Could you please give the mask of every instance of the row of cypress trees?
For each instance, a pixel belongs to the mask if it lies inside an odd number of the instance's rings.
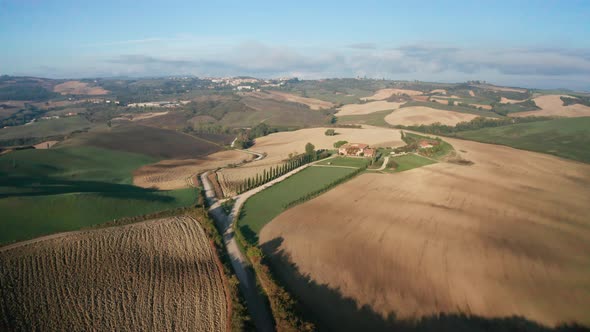
[[[256,176],[246,179],[242,184],[238,184],[237,193],[239,194],[249,190],[255,188],[272,180],[289,172],[294,169],[316,160],[317,159],[316,154],[303,154],[292,158],[286,162],[278,166],[263,170],[263,174],[256,174]]]

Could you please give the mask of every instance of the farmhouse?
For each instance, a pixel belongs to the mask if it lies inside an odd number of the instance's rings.
[[[431,148],[440,144],[438,141],[434,140],[422,140],[418,142],[418,147],[421,149]]]
[[[339,155],[352,156],[358,156],[373,157],[375,154],[375,149],[369,148],[369,145],[361,143],[348,143],[341,146],[338,151]]]

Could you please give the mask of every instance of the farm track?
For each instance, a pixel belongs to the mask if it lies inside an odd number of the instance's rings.
[[[260,331],[274,331],[274,325],[272,315],[269,311],[264,296],[259,293],[256,284],[256,276],[253,271],[250,264],[241,251],[234,234],[233,223],[235,216],[239,215],[239,211],[247,199],[265,189],[313,165],[316,162],[304,165],[285,174],[265,184],[233,197],[236,200],[229,216],[224,213],[221,207],[221,202],[216,198],[214,189],[208,178],[210,171],[201,174],[200,177],[204,187],[206,198],[210,207],[209,210],[222,233],[224,243],[228,251],[232,265],[240,282],[240,286],[248,305],[248,309],[253,319],[255,324]]]
[[[216,260],[215,253],[204,231],[196,220],[187,216],[154,220],[123,226],[58,234],[4,247],[0,252],[0,330],[120,330],[124,331],[137,330],[170,331],[175,330],[210,331],[226,331],[229,321],[228,317],[230,304],[227,300],[223,274]]]
[[[320,167],[337,168],[343,168],[354,169],[358,169],[358,167],[350,166],[332,165],[313,165],[313,167]]]

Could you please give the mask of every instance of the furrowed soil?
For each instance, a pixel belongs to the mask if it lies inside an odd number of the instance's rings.
[[[477,115],[443,110],[440,110],[427,107],[417,106],[407,107],[396,110],[384,118],[386,122],[393,125],[419,125],[423,124],[426,125],[438,122],[447,125],[453,126],[460,122],[469,121],[477,117]]]
[[[211,142],[194,137],[177,131],[157,128],[133,124],[122,124],[118,126],[110,128],[100,128],[77,136],[64,142],[59,145],[66,146],[90,146],[128,152],[138,153],[161,159],[183,159],[201,157],[221,150],[221,147]]]
[[[252,158],[252,155],[236,150],[231,150],[214,153],[203,158],[194,159],[172,160],[165,160],[152,164],[144,166],[134,171],[133,175],[133,184],[143,188],[156,188],[162,190],[180,189],[189,187],[193,185],[191,181],[192,177],[206,170],[214,169],[226,166],[229,164],[237,164]]]
[[[590,324],[590,272],[588,263],[590,259],[590,165],[568,161],[551,156],[499,146],[446,138],[464,158],[475,163],[470,166],[439,163],[396,174],[363,174],[312,200],[284,212],[263,228],[260,234],[261,247],[271,258],[274,269],[292,292],[299,297],[306,312],[318,322],[318,327],[331,330],[389,330],[410,325],[427,330],[437,330],[437,324],[452,324],[450,330],[471,330],[495,327],[499,330],[507,330],[509,326],[539,330],[537,324],[553,326],[563,322]],[[406,322],[413,319],[422,319],[411,324]]]
[[[132,330],[153,331],[226,331],[228,326],[228,314],[230,305],[227,301],[223,273],[217,263],[214,251],[204,231],[197,221],[186,216],[151,221],[125,226],[60,234],[0,249],[0,330],[7,331],[22,330],[61,331],[128,331]]]

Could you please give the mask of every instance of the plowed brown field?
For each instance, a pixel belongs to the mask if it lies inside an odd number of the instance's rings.
[[[590,205],[590,165],[573,162],[546,155],[480,143],[447,139],[465,158],[475,162],[471,167],[440,163],[393,175],[364,174],[312,200],[284,212],[262,230],[259,240],[266,252],[274,252],[273,261],[282,277],[310,311],[317,314],[321,324],[335,330],[369,330],[391,324],[383,318],[393,312],[398,320],[435,316],[440,313],[476,315],[485,319],[517,315],[547,325],[575,321],[588,325],[590,302]],[[315,287],[310,286],[301,276],[309,276]],[[375,316],[382,317],[380,323],[375,323]],[[291,262],[299,270],[294,274]]]
[[[145,188],[156,188],[162,190],[169,190],[185,188],[193,185],[190,180],[194,176],[201,172],[226,166],[229,164],[238,164],[245,160],[251,159],[253,155],[235,150],[214,153],[203,158],[178,160],[164,160],[157,163],[144,166],[134,171],[134,176],[133,181],[134,185]]]
[[[224,275],[216,261],[215,253],[205,233],[196,220],[186,216],[151,221],[125,226],[88,231],[77,232],[50,237],[0,251],[0,330],[5,331],[174,331],[226,331],[229,307],[224,286]]]
[[[270,91],[254,92],[244,93],[246,95],[258,98],[267,99],[272,99],[278,101],[284,101],[298,103],[306,105],[312,110],[316,110],[327,109],[331,108],[335,105],[333,103],[313,98],[304,97],[289,93],[276,91]]]
[[[110,92],[101,87],[95,86],[91,86],[87,83],[78,81],[68,81],[63,83],[56,85],[53,90],[58,93],[65,94],[90,95],[104,95]]]

